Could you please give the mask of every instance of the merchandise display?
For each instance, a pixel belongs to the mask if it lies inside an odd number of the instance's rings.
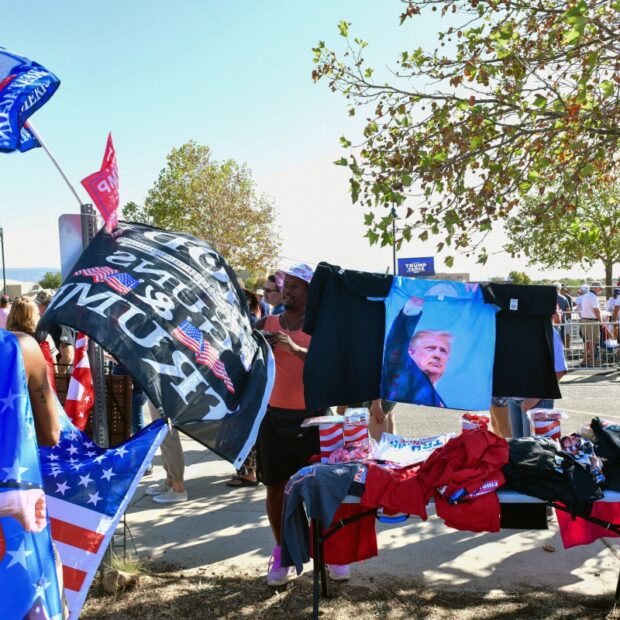
[[[373,442],[372,447],[371,458],[376,461],[382,461],[384,465],[392,467],[404,467],[421,463],[427,460],[432,453],[437,449],[445,445],[455,435],[451,433],[445,434],[441,434],[425,438],[408,438],[397,435],[387,433],[383,433],[379,442]]]

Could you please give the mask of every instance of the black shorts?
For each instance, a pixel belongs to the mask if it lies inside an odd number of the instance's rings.
[[[301,428],[301,424],[305,418],[329,414],[329,409],[310,411],[291,410],[269,407],[259,430],[257,442],[257,477],[264,485],[272,485],[287,481],[297,471],[308,464],[309,460],[312,456],[320,454],[320,447],[318,427]]]

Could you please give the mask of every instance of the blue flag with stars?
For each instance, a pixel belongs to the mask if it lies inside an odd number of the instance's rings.
[[[17,337],[0,328],[0,357],[2,364],[0,375],[0,587],[1,617],[14,619],[31,618],[61,619],[61,604],[52,546],[51,529],[46,513],[46,504],[36,442],[33,416],[28,393],[24,366]]]

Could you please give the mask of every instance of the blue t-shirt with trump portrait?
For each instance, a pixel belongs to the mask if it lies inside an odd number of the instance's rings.
[[[478,284],[396,277],[385,300],[386,324],[381,386],[381,397],[390,400],[415,404],[466,410],[488,410],[491,401],[495,336],[495,315],[498,309],[495,305],[485,303]]]

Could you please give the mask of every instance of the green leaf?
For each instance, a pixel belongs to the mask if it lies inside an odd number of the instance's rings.
[[[483,143],[483,139],[481,135],[476,135],[471,139],[470,146],[471,149],[474,150],[478,149]]]
[[[349,32],[350,22],[342,21],[341,20],[338,24],[338,28],[340,36],[344,37],[348,37]]]
[[[567,21],[572,24],[572,29],[567,33],[565,35],[563,40],[565,44],[570,45],[568,44],[576,43],[580,40],[584,33],[585,28],[587,24],[587,18],[581,15],[567,20]]]
[[[546,108],[548,101],[545,97],[539,94],[537,94],[535,99],[534,102],[534,106],[538,107],[538,108],[542,109]]]
[[[613,96],[614,92],[614,87],[613,83],[609,80],[605,80],[601,82],[601,91],[604,97],[607,98]]]
[[[454,257],[452,256],[447,256],[444,258],[444,262],[447,268],[452,268],[454,264]]]
[[[346,166],[348,163],[347,159],[343,157],[341,157],[341,158],[333,162],[335,165],[340,166]]]
[[[340,143],[342,147],[347,148],[351,147],[351,143],[345,136],[341,136],[339,139]]]
[[[374,231],[368,230],[365,235],[369,240],[371,246],[375,244],[379,241],[380,235]]]

